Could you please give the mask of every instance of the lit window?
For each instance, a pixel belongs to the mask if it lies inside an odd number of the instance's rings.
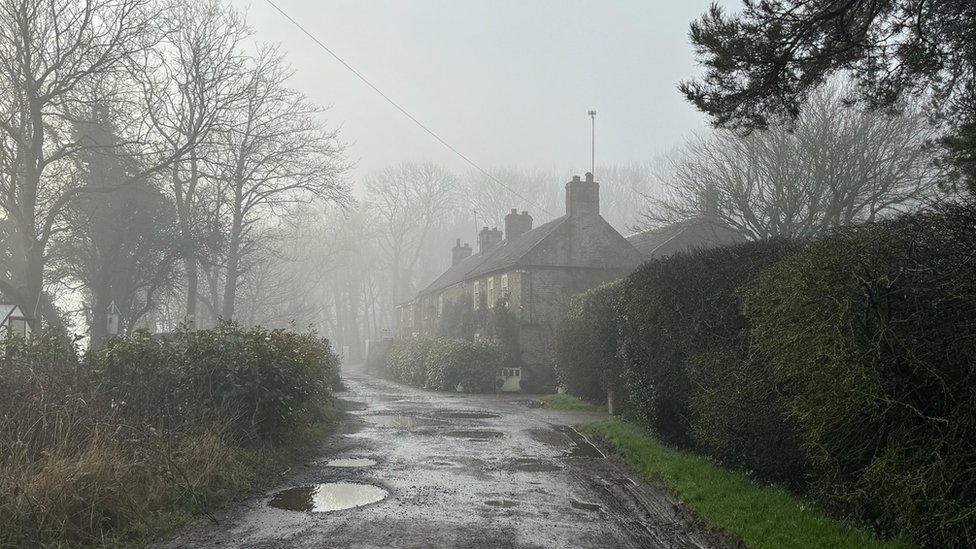
[[[480,309],[481,302],[480,301],[481,294],[480,289],[480,281],[474,281],[473,288],[473,307],[475,310]]]
[[[487,304],[488,307],[493,307],[495,303],[495,291],[494,293],[495,288],[494,281],[495,283],[494,277],[488,279]]]

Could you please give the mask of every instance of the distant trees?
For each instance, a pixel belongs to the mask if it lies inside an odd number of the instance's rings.
[[[793,126],[778,125],[743,136],[727,129],[694,138],[670,158],[663,194],[652,198],[643,220],[647,224],[679,220],[707,214],[750,239],[765,239],[779,236],[806,237],[821,235],[830,228],[878,218],[916,206],[936,192],[939,179],[926,143],[934,131],[920,114],[911,110],[896,117],[843,105],[839,88],[830,87],[817,90],[802,108]]]
[[[390,278],[391,302],[396,304],[409,298],[414,280],[414,273],[422,254],[437,229],[442,227],[457,211],[461,203],[457,178],[454,174],[439,166],[429,163],[404,163],[390,167],[365,179],[367,214],[375,219],[376,239],[388,268],[384,270]]]
[[[877,110],[896,107],[908,97],[926,101],[926,112],[946,130],[944,164],[952,168],[949,174],[975,189],[976,181],[976,40],[976,4],[971,0],[887,0],[769,0],[760,2],[746,1],[741,12],[730,16],[717,4],[691,26],[691,39],[699,59],[707,69],[702,77],[682,83],[679,89],[720,128],[755,129],[797,117],[808,94],[837,72],[849,75],[857,85],[850,89],[852,97]]]

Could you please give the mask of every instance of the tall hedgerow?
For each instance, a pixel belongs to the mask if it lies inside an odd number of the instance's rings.
[[[761,477],[797,486],[804,478],[804,463],[792,421],[786,417],[782,391],[770,379],[768,365],[754,354],[748,340],[748,321],[744,314],[739,287],[755,278],[765,268],[796,250],[798,243],[780,240],[740,244],[690,252],[647,262],[621,283],[619,331],[621,351],[625,358],[624,373],[630,392],[630,408],[638,420],[671,444],[699,449],[734,467],[752,471]]]
[[[793,395],[788,402],[790,415],[801,427],[805,450],[811,462],[812,492],[841,512],[849,512],[882,528],[902,532],[924,545],[934,547],[959,547],[976,545],[976,367],[976,205],[944,205],[898,219],[841,230],[766,271],[747,291],[747,307],[754,343],[771,365],[777,385],[785,386]]]

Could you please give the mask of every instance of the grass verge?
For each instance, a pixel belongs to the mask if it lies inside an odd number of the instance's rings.
[[[597,412],[602,411],[606,411],[605,407],[595,405],[581,399],[574,395],[568,394],[552,394],[550,395],[545,395],[539,398],[545,407],[557,410],[582,411],[592,411]]]
[[[880,548],[892,549],[913,547],[902,540],[882,541],[865,532],[830,518],[817,508],[791,494],[782,487],[760,485],[744,474],[724,469],[705,457],[664,446],[641,428],[617,419],[580,425],[581,431],[599,438],[609,444],[645,478],[660,478],[693,511],[705,521],[737,536],[750,547],[756,549],[807,548],[855,548],[859,549]]]

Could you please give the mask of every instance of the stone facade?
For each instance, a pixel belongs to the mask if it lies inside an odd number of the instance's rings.
[[[526,212],[511,211],[506,217],[505,233],[485,226],[479,234],[478,253],[474,254],[458,240],[452,252],[452,266],[410,301],[398,306],[398,337],[435,336],[446,305],[470,298],[475,309],[487,308],[503,298],[507,301],[509,310],[518,323],[522,360],[530,369],[551,364],[551,347],[556,327],[565,316],[572,296],[603,283],[626,275],[638,265],[642,257],[637,249],[602,218],[599,207],[599,185],[589,173],[582,181],[578,176],[566,184],[566,211],[564,216],[532,229],[532,217]]]

